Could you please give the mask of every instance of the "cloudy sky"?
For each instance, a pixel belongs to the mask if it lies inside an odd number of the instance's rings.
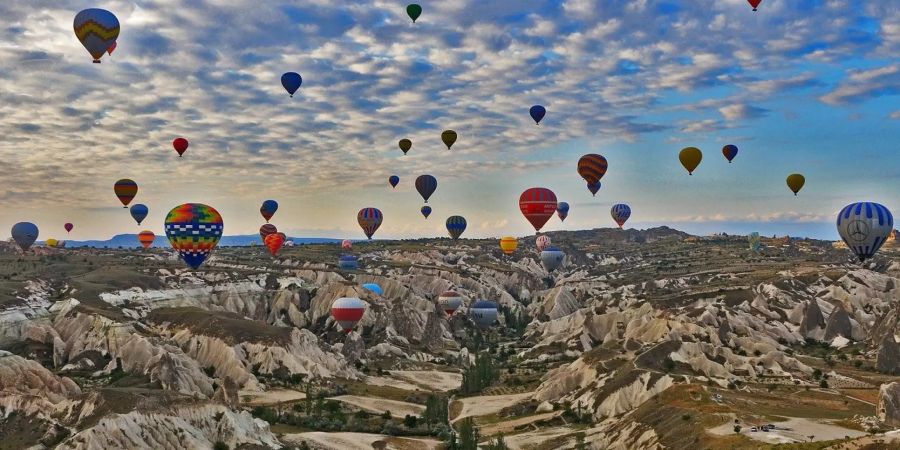
[[[629,225],[641,228],[663,224],[693,232],[750,232],[836,237],[831,216],[848,202],[871,199],[900,213],[900,3],[892,0],[765,0],[755,14],[744,0],[625,1],[575,0],[419,0],[425,12],[414,25],[405,14],[406,1],[261,0],[121,1],[29,0],[0,3],[0,231],[19,221],[34,221],[41,229],[41,238],[63,237],[65,221],[76,223],[70,239],[101,238],[149,229],[161,234],[165,213],[180,202],[205,202],[223,213],[226,235],[255,233],[262,221],[257,209],[264,199],[276,199],[282,205],[272,222],[290,235],[363,238],[355,217],[360,207],[379,207],[386,216],[377,238],[444,235],[445,217],[458,214],[469,219],[468,237],[530,234],[533,230],[517,209],[518,194],[532,186],[548,187],[572,207],[565,224],[553,219],[545,230],[613,227],[609,207],[627,201],[634,211]],[[118,15],[122,28],[115,53],[96,65],[72,33],[73,15],[85,7],[102,7]],[[578,158],[589,151],[604,154],[611,164],[598,197],[592,197],[575,171]],[[111,186],[119,178],[133,178],[141,188],[135,201],[149,205],[151,215],[138,227],[114,197]],[[435,213],[424,221],[412,180],[426,172],[438,177],[438,190],[429,202]],[[678,151],[689,144],[704,150],[704,160],[692,177],[678,164]],[[290,99],[278,80],[287,71],[300,72],[305,82],[295,97]],[[783,181],[792,172],[805,173],[808,183],[797,198]],[[527,113],[533,103],[547,106],[547,117],[537,127]],[[460,136],[450,152],[440,142],[440,132],[450,127]],[[741,148],[733,164],[728,164],[719,150],[730,142]],[[170,144],[179,135],[192,143],[180,160]],[[404,157],[396,143],[410,137],[414,148]],[[394,173],[402,180],[394,191],[386,181]]]

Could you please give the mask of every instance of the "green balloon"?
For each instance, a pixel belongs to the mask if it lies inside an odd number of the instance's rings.
[[[418,19],[422,12],[422,7],[417,4],[409,4],[406,9],[409,16],[414,22]]]

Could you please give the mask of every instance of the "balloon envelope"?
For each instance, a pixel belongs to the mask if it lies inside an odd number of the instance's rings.
[[[50,248],[54,248],[57,247],[58,243],[59,242],[55,239],[51,238],[52,239],[47,239],[45,242],[46,246]]]
[[[130,209],[130,213],[132,217],[137,223],[139,225],[141,225],[142,221],[146,218],[149,212],[149,208],[143,204],[134,204]]]
[[[290,97],[293,97],[294,93],[299,89],[302,83],[302,77],[298,73],[294,72],[288,72],[283,74],[281,78],[281,82],[283,86],[287,91],[290,95]]]
[[[472,319],[479,328],[488,328],[496,322],[498,315],[497,303],[481,300],[474,303],[469,309],[469,313]]]
[[[343,255],[339,258],[338,265],[340,269],[347,270],[356,270],[358,267],[358,257],[351,255]]]
[[[138,190],[138,187],[136,182],[130,179],[119,179],[114,185],[114,190],[115,194],[123,205],[126,208],[136,195]]]
[[[467,223],[465,218],[461,216],[456,215],[448,218],[446,222],[446,227],[450,236],[455,240],[459,238],[463,233],[466,229]]]
[[[272,256],[276,256],[278,252],[282,247],[286,239],[286,235],[283,233],[277,232],[268,235],[264,239],[264,243],[267,248]]]
[[[532,118],[537,125],[544,117],[546,113],[546,109],[540,105],[535,105],[530,108],[529,112]]]
[[[748,0],[748,3],[752,6],[753,10],[753,11],[757,11],[758,6],[760,5],[762,0]]]
[[[601,187],[601,183],[598,181],[595,183],[588,183],[587,186],[588,189],[592,194],[594,197]]]
[[[138,234],[138,239],[144,249],[150,248],[153,244],[155,240],[155,233],[148,230],[144,230]]]
[[[872,202],[858,202],[846,206],[839,212],[836,223],[838,231],[842,239],[857,256],[861,262],[874,256],[890,235],[893,229],[894,223],[892,214],[885,206]]]
[[[188,149],[189,143],[187,139],[180,137],[173,140],[173,147],[180,157]]]
[[[120,23],[114,14],[106,10],[95,8],[90,8],[80,11],[74,18],[73,28],[76,36],[93,58],[93,62],[100,63],[100,59],[107,50],[111,54],[115,46],[120,30]]]
[[[462,305],[463,299],[460,294],[454,291],[445,291],[438,297],[438,303],[443,311],[449,316],[452,316],[457,309]]]
[[[561,221],[565,220],[568,214],[569,210],[569,204],[566,202],[558,202],[557,207],[557,214]]]
[[[726,159],[731,163],[736,156],[738,152],[738,147],[732,144],[728,144],[723,147],[722,152]]]
[[[500,248],[505,254],[510,255],[514,253],[518,246],[518,240],[514,237],[509,236],[501,238],[500,243]]]
[[[536,238],[536,246],[539,251],[543,251],[551,246],[551,238],[546,235],[541,235]]]
[[[404,154],[404,155],[411,149],[412,145],[412,141],[408,139],[401,139],[398,144],[400,149]]]
[[[409,4],[406,9],[408,16],[412,19],[414,23],[420,16],[422,12],[422,7],[417,4]]]
[[[277,227],[268,223],[261,226],[259,232],[262,241],[265,243],[265,238],[270,235],[278,232]]]
[[[427,219],[432,212],[432,208],[430,206],[426,205],[425,205],[420,210],[423,216]]]
[[[422,175],[417,178],[415,184],[416,189],[423,198],[426,203],[432,194],[436,191],[437,185],[437,181],[435,177],[431,175]]]
[[[342,241],[342,249],[349,250],[353,249],[352,248],[352,241],[348,239],[346,239]]]
[[[75,226],[71,223],[66,223],[65,225],[64,223],[64,228],[67,232],[71,232],[74,227]]]
[[[748,237],[748,241],[750,250],[754,252],[758,253],[761,247],[761,238],[759,232],[752,232]]]
[[[181,256],[187,265],[195,269],[199,268],[212,252],[218,243],[222,235],[224,227],[221,215],[212,207],[197,203],[187,203],[175,207],[167,215],[165,222],[165,231],[171,245]]]
[[[525,190],[520,196],[519,204],[520,210],[525,217],[538,232],[541,229],[557,210],[557,199],[554,193],[547,188],[536,187]]]
[[[585,154],[578,160],[577,170],[580,176],[589,184],[598,183],[608,170],[608,161],[604,156],[597,154]]]
[[[367,283],[362,285],[362,287],[378,295],[379,296],[383,296],[384,293],[382,288],[378,284],[374,283]]]
[[[394,175],[393,175],[389,177],[389,184],[394,188],[397,186],[400,180],[398,176]]]
[[[274,200],[265,200],[259,209],[261,214],[267,222],[273,217],[275,213],[278,209],[278,203]]]
[[[441,137],[442,140],[449,150],[456,141],[458,136],[454,130],[446,130],[442,132]]]
[[[682,149],[679,155],[679,159],[681,163],[690,174],[698,167],[702,159],[702,152],[698,148],[694,147],[687,147]]]
[[[789,188],[796,196],[805,184],[805,177],[800,174],[792,174],[787,177],[786,182]]]
[[[625,204],[615,204],[611,209],[611,216],[618,225],[621,229],[625,223],[630,217],[631,213],[631,209],[629,205]]]
[[[354,297],[343,297],[335,300],[332,305],[331,312],[333,319],[337,322],[344,332],[349,333],[362,318],[366,310],[367,304],[358,298]]]
[[[27,250],[37,240],[39,233],[38,227],[34,224],[29,222],[19,222],[14,225],[11,230],[11,234],[13,239],[16,243],[23,251]]]
[[[542,264],[547,271],[551,272],[558,268],[562,264],[565,254],[559,249],[555,247],[549,247],[541,252],[540,256]]]
[[[374,234],[383,222],[383,216],[380,210],[376,208],[369,207],[361,209],[358,213],[358,223],[363,230],[368,239],[371,239]]]

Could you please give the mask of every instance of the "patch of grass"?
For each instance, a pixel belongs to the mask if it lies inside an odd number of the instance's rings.
[[[161,324],[167,322],[173,327],[189,329],[196,334],[220,338],[231,346],[243,342],[282,344],[289,342],[292,328],[272,326],[260,321],[247,320],[237,314],[227,312],[209,311],[193,307],[180,307],[178,308],[162,308],[154,310],[147,316],[146,320],[152,323]]]

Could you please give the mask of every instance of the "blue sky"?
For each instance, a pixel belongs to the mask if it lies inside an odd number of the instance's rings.
[[[405,15],[405,1],[246,1],[242,0],[95,2],[41,0],[0,4],[0,74],[0,230],[20,221],[35,221],[43,238],[63,237],[62,223],[76,223],[70,239],[98,238],[150,229],[160,234],[165,213],[180,202],[203,202],[220,210],[228,234],[254,233],[260,225],[259,204],[270,197],[282,204],[272,223],[291,235],[361,238],[355,213],[364,206],[380,207],[386,218],[376,238],[443,236],[446,216],[463,214],[470,223],[464,237],[523,235],[534,232],[516,207],[520,192],[532,186],[548,187],[573,206],[565,223],[552,219],[546,230],[610,227],[609,206],[620,201],[632,205],[631,227],[666,225],[692,232],[764,233],[836,238],[832,217],[847,202],[876,200],[898,213],[900,188],[900,5],[890,0],[765,0],[755,14],[744,0],[634,1],[466,0],[420,1],[424,11],[415,25]],[[115,13],[123,26],[115,54],[94,65],[72,32],[72,17],[84,7],[102,7]],[[611,164],[598,197],[591,197],[575,170],[577,159],[589,151],[605,155]],[[136,200],[151,207],[145,226],[137,226],[117,203],[111,185],[128,176],[141,186]],[[440,185],[431,200],[434,214],[424,221],[412,181],[423,172],[435,175]],[[688,145],[702,148],[705,159],[692,177],[678,164],[678,151]],[[305,82],[292,100],[279,85],[285,71],[299,71]],[[797,198],[785,186],[786,175],[803,172],[808,183]],[[461,136],[450,152],[442,147],[440,132],[450,127]],[[527,115],[531,104],[546,105],[548,114],[539,127]],[[178,159],[170,144],[179,135],[192,141],[184,158]],[[726,163],[719,149],[730,142],[741,149],[733,164]],[[395,143],[402,138],[413,139],[413,149],[404,157]],[[394,173],[402,183],[393,191],[386,181]]]

